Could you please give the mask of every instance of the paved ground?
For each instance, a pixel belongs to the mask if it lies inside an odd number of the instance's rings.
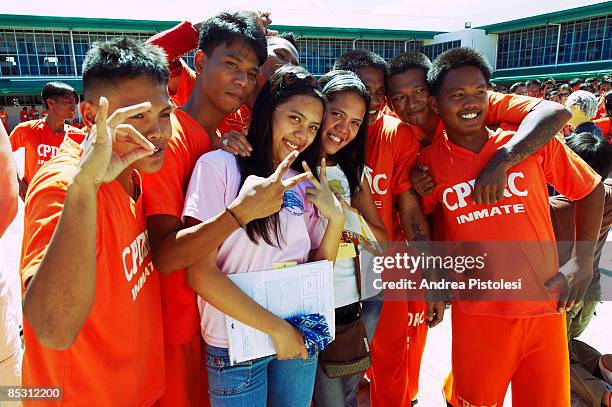
[[[419,407],[434,407],[445,406],[441,393],[441,386],[444,376],[448,373],[450,366],[451,337],[450,332],[450,315],[448,315],[444,322],[430,331],[424,356],[420,381]],[[601,303],[598,308],[597,315],[580,338],[603,353],[612,353],[612,301]],[[16,292],[19,293],[19,283],[17,272],[20,252],[23,223],[23,207],[20,201],[19,214],[5,235],[0,241],[0,250],[4,250],[8,270],[15,270],[15,273],[10,276]],[[612,273],[608,272],[602,276],[602,292],[608,293],[607,299],[612,300]],[[600,266],[608,270],[612,270],[612,248],[609,256],[603,256]],[[360,406],[369,406],[369,401],[367,395],[367,386],[364,385],[360,394]],[[578,400],[574,400],[573,407],[587,407]],[[508,396],[504,406],[511,406]],[[612,246],[612,240],[609,236],[609,241]],[[17,162],[23,162],[19,158]]]

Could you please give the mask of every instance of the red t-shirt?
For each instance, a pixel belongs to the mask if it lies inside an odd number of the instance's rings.
[[[390,241],[400,241],[405,239],[396,209],[397,196],[411,188],[409,173],[416,160],[419,149],[419,144],[412,128],[398,119],[381,113],[374,124],[369,126],[366,145],[366,160],[365,175],[370,185],[374,201],[387,232]]]
[[[589,194],[600,181],[600,177],[581,159],[556,138],[547,143],[542,149],[508,170],[508,185],[505,197],[500,203],[493,205],[478,205],[472,202],[471,192],[474,180],[496,152],[512,138],[515,132],[498,129],[478,154],[463,148],[448,140],[445,134],[421,152],[420,161],[429,167],[435,184],[434,192],[422,199],[425,213],[434,213],[434,237],[440,241],[472,241],[489,242],[528,241],[525,255],[512,258],[513,268],[537,276],[539,280],[545,282],[558,272],[558,261],[554,235],[550,217],[546,182],[551,184],[559,192],[572,200],[578,200]],[[556,313],[556,301],[501,301],[458,301],[457,306],[465,312],[516,317],[542,315]],[[507,269],[507,259],[489,257],[486,266],[495,269],[495,261],[506,261],[500,269]],[[507,280],[513,276],[504,276]],[[532,249],[540,246],[541,250]]]
[[[101,186],[97,195],[96,266],[96,285],[95,300],[86,321],[72,346],[62,351],[48,349],[38,341],[28,321],[24,317],[24,333],[26,348],[23,363],[23,386],[58,386],[63,388],[63,401],[24,401],[25,406],[149,406],[163,395],[165,379],[163,337],[158,273],[154,270],[149,250],[148,237],[142,199],[134,202],[117,180]],[[46,252],[62,211],[68,184],[77,172],[81,151],[79,145],[67,138],[57,156],[41,169],[31,181],[25,205],[25,221],[20,273],[23,284],[35,274]]]
[[[199,157],[212,149],[210,138],[203,128],[189,114],[177,109],[172,117],[173,134],[165,154],[164,163],[160,171],[150,174],[143,174],[144,203],[147,216],[160,215],[170,215],[180,219],[183,211],[185,195],[192,172]],[[165,339],[167,343],[176,344],[189,342],[200,335],[199,324],[199,314],[194,290],[187,284],[185,270],[177,270],[168,275],[160,275]]]
[[[21,147],[25,148],[24,175],[26,182],[30,182],[34,175],[43,164],[57,154],[60,146],[66,135],[75,141],[80,144],[86,135],[81,130],[65,124],[65,131],[61,133],[54,133],[43,118],[39,120],[33,120],[21,123],[14,128],[10,136],[10,140],[13,151],[17,151]]]
[[[27,121],[29,120],[29,116],[27,111],[22,111],[24,110],[20,111],[20,121],[23,122]]]
[[[601,130],[604,135],[605,138],[610,141],[612,140],[612,118],[608,116],[609,117],[604,117],[593,121]]]

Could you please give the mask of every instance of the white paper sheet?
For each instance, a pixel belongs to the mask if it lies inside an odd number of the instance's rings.
[[[333,298],[333,263],[329,261],[320,261],[281,269],[265,271],[234,274],[228,276],[238,287],[263,307],[284,319],[293,316],[318,313],[326,317],[333,338],[335,334],[335,326]],[[230,360],[232,364],[272,355],[276,353],[270,336],[232,318],[226,316],[226,327],[228,335]]]

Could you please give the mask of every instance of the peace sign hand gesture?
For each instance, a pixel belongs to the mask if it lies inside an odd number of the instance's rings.
[[[246,224],[255,219],[264,218],[280,211],[283,203],[283,196],[285,191],[312,175],[313,174],[300,174],[284,180],[283,177],[290,168],[293,162],[299,154],[296,150],[287,156],[278,166],[273,174],[266,178],[264,178],[252,175],[247,177],[236,199],[228,206],[237,216],[241,224]]]
[[[316,206],[321,214],[330,221],[340,222],[344,223],[345,215],[341,203],[329,186],[326,177],[326,167],[325,158],[323,158],[321,162],[320,182],[315,178],[306,161],[302,162],[303,167],[307,174],[309,174],[308,178],[314,187],[314,188],[306,188],[306,196],[307,200]]]
[[[108,100],[104,97],[100,97],[99,108],[96,118],[96,124],[92,129],[84,145],[78,172],[74,180],[96,186],[112,181],[131,164],[144,157],[154,153],[155,146],[133,127],[122,123],[131,116],[149,110],[152,105],[148,102],[117,109],[108,119]],[[114,141],[119,139],[124,139],[138,146],[138,147],[125,154],[117,154],[112,149]]]

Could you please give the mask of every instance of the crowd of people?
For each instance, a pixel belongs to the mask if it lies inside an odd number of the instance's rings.
[[[83,98],[68,85],[52,81],[41,91],[47,117],[27,120],[7,135],[0,127],[0,176],[7,178],[2,193],[2,224],[8,226],[15,215],[18,193],[25,203],[21,257],[22,309],[1,308],[0,385],[61,387],[60,399],[23,397],[23,405],[102,406],[356,406],[360,381],[368,374],[371,406],[501,406],[511,382],[513,406],[570,406],[570,389],[596,406],[612,407],[612,355],[603,355],[576,339],[593,316],[600,295],[598,263],[612,219],[612,146],[604,128],[612,115],[610,77],[569,88],[550,80],[511,85],[510,93],[491,83],[492,69],[477,49],[455,48],[431,61],[421,52],[404,52],[387,61],[373,52],[358,49],[343,54],[319,81],[300,65],[299,50],[293,36],[269,30],[269,13],[223,12],[195,25],[186,21],[143,42],[123,37],[94,44],[83,61]],[[537,248],[512,255],[513,272],[537,282],[548,296],[529,299],[467,301],[448,297],[447,289],[429,289],[420,297],[390,289],[364,290],[372,270],[359,263],[361,247],[346,231],[347,216],[360,216],[378,242],[401,252],[415,247],[429,254],[433,241],[526,242]],[[228,276],[323,260],[332,261],[336,340],[343,340],[342,358],[307,341],[301,328],[275,314],[235,285]],[[452,365],[444,387],[445,401],[419,400],[419,373],[428,330],[442,321],[450,304],[452,325]],[[276,355],[234,364],[230,357],[226,315],[270,336]],[[454,270],[425,266],[420,271],[427,281],[439,282]],[[14,150],[25,148],[24,174],[17,175],[8,142]],[[24,352],[21,346],[15,312],[23,313]],[[78,107],[85,128],[69,127]],[[399,271],[389,267],[382,279],[392,284]],[[190,68],[181,57],[195,49],[194,65]],[[494,258],[491,267],[509,270]]]

